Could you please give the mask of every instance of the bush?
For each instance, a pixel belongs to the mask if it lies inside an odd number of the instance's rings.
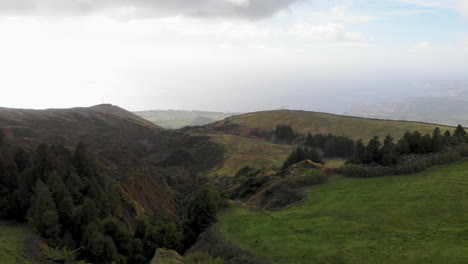
[[[456,150],[435,153],[431,153],[423,155],[417,155],[413,154],[400,157],[397,165],[386,167],[378,165],[374,166],[369,165],[367,166],[348,164],[339,169],[340,173],[347,177],[364,178],[397,175],[411,174],[423,171],[433,166],[441,165],[451,163],[461,159],[460,151]]]
[[[462,144],[459,148],[459,152],[462,157],[468,157],[468,144],[464,143],[466,144]]]
[[[305,172],[295,176],[290,180],[292,187],[304,187],[324,183],[327,179],[327,177],[322,171],[314,169],[312,169]]]

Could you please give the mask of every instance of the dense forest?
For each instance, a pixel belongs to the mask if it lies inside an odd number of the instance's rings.
[[[195,242],[197,236],[207,228],[214,219],[217,210],[221,204],[219,195],[211,186],[202,186],[186,206],[183,215],[183,219],[179,222],[159,216],[148,216],[138,220],[133,231],[121,222],[116,212],[123,197],[118,183],[100,172],[98,162],[81,143],[74,150],[60,145],[50,145],[42,144],[31,150],[10,144],[0,132],[0,218],[21,221],[28,221],[35,232],[45,239],[52,251],[61,252],[68,258],[66,263],[81,260],[91,263],[125,263],[146,264],[152,259],[157,248],[166,248],[183,252]]]

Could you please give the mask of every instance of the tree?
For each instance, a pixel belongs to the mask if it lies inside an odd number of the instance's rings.
[[[397,155],[396,154],[396,148],[394,143],[393,142],[393,138],[389,135],[387,135],[384,140],[383,147],[382,145],[381,151],[382,155],[381,157],[380,164],[385,165],[383,166],[388,166],[396,164]]]
[[[216,213],[220,207],[221,199],[219,193],[215,191],[213,187],[207,186],[200,190],[191,201],[188,205],[184,217],[183,229],[184,233],[184,244],[185,248],[187,248],[194,243],[198,235],[207,229],[211,223],[215,221],[216,217]]]
[[[364,163],[365,159],[367,156],[367,150],[361,138],[356,142],[356,147],[354,153],[354,155],[352,163],[359,164],[360,164]]]
[[[450,146],[454,145],[450,131],[447,130],[444,134],[443,138],[443,142],[445,146]]]
[[[421,138],[420,153],[422,153],[423,154],[432,152],[433,151],[432,147],[433,143],[433,140],[430,134],[428,133],[427,133]]]
[[[438,127],[433,131],[432,138],[432,150],[435,152],[439,152],[443,150],[444,146],[443,137],[442,137],[440,129]]]
[[[34,192],[33,201],[27,215],[28,215],[28,219],[35,231],[39,233],[43,237],[49,240],[53,243],[57,241],[60,230],[59,219],[58,213],[54,201],[50,192],[46,184],[45,184],[39,179],[36,184]]]
[[[81,177],[85,177],[89,179],[93,177],[94,176],[94,172],[92,164],[86,149],[84,145],[81,143],[79,143],[76,148],[74,153],[73,160],[74,165],[76,169],[76,170]]]
[[[113,241],[110,237],[101,233],[98,227],[95,223],[91,223],[84,228],[82,243],[84,246],[84,253],[85,259],[93,263],[109,264],[118,258],[117,250]]]
[[[378,162],[380,161],[382,155],[381,154],[380,150],[381,144],[378,136],[374,136],[369,142],[367,146],[367,152],[369,156],[365,159],[365,163]]]
[[[456,129],[454,133],[455,141],[456,139],[457,143],[461,143],[466,142],[466,137],[467,133],[461,125],[459,124]]]
[[[281,169],[286,169],[290,166],[296,163],[306,160],[310,160],[314,162],[320,163],[324,163],[323,162],[320,156],[314,149],[305,147],[297,147],[296,149],[291,152],[287,159],[283,164]]]
[[[289,142],[291,142],[296,136],[294,131],[290,125],[277,125],[275,131],[275,137],[279,140],[283,140]]]
[[[93,200],[87,197],[85,200],[80,213],[80,224],[83,226],[93,222],[98,218],[99,214],[99,212]]]

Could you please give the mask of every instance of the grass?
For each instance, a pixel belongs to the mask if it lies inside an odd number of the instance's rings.
[[[255,168],[264,168],[269,169],[275,167],[280,167],[287,157],[290,154],[294,147],[289,145],[285,145],[275,144],[262,139],[258,139],[228,134],[209,134],[213,141],[222,145],[226,148],[225,161],[222,167],[216,169],[214,173],[221,175],[233,176],[237,171],[239,169],[245,166],[249,166]]]
[[[219,221],[216,227],[217,232],[228,241],[259,256],[265,257],[275,263],[357,263],[361,264],[388,263],[440,263],[463,264],[468,263],[468,162],[461,164],[455,164],[433,168],[425,172],[408,176],[399,176],[365,179],[353,179],[336,176],[328,183],[307,188],[308,198],[302,204],[280,211],[273,212],[253,209],[241,206],[234,206],[218,214]]]
[[[343,158],[333,158],[329,159],[325,159],[324,161],[326,166],[332,168],[337,169],[335,168],[340,168],[342,166],[346,163],[347,159]]]
[[[33,262],[28,259],[23,252],[23,244],[26,234],[27,236],[30,232],[27,226],[22,225],[7,221],[0,221],[0,264],[32,264]]]
[[[378,120],[336,115],[316,112],[296,111],[280,111],[270,111],[253,113],[227,118],[237,124],[247,127],[264,129],[272,131],[279,124],[288,124],[292,126],[295,131],[305,135],[310,132],[314,134],[321,133],[330,133],[340,136],[346,136],[355,139],[363,138],[366,142],[374,136],[384,137],[388,134],[392,135],[396,139],[400,138],[405,132],[410,131],[418,130],[423,133],[432,133],[436,127],[440,127],[442,131],[448,130],[453,131],[454,127],[442,126],[417,122],[395,121]]]

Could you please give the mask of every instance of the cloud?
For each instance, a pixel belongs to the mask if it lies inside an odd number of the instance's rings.
[[[104,12],[111,15],[128,18],[145,16],[152,17],[158,17],[178,15],[200,17],[232,17],[252,19],[258,19],[268,17],[288,7],[293,4],[305,0],[134,0],[130,1],[126,0],[25,0],[0,0],[0,12],[4,14],[10,14],[14,15],[21,14],[30,14],[52,16],[65,16]]]
[[[468,0],[459,0],[459,8],[463,15],[468,16]]]

